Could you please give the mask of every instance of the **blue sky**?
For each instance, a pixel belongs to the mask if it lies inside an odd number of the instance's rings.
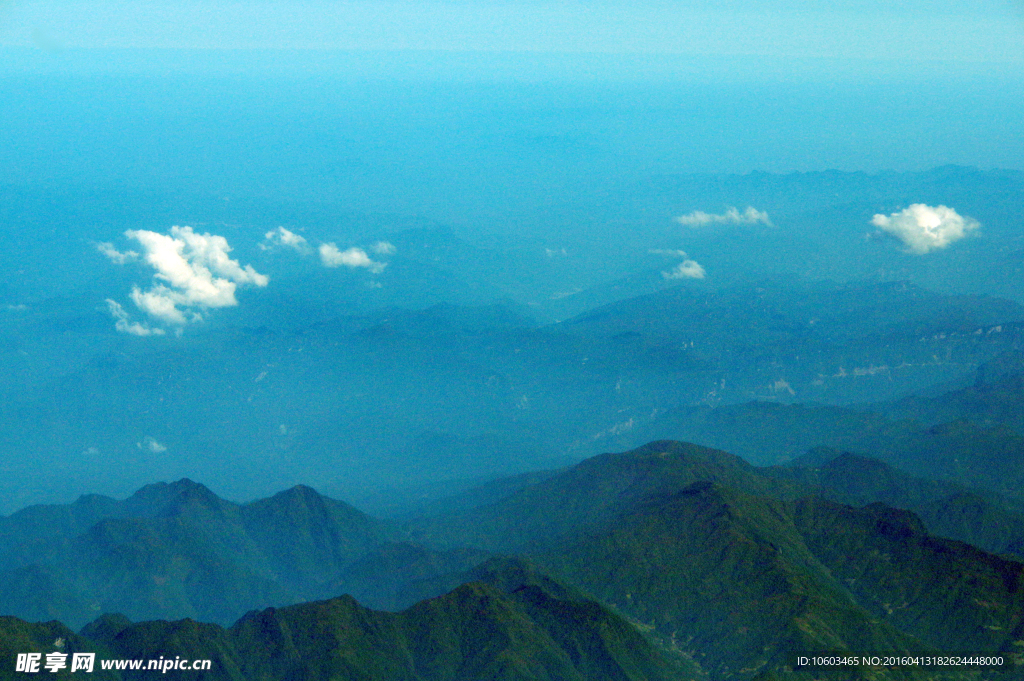
[[[453,201],[448,176],[485,165],[499,175],[464,172],[463,181],[480,184],[479,196],[532,166],[600,177],[632,173],[922,169],[951,163],[989,168],[1024,168],[1019,141],[1024,120],[1024,0],[911,0],[894,5],[880,0],[687,0],[541,0],[292,0],[233,2],[225,0],[0,0],[0,117],[7,133],[0,141],[0,181],[151,181],[156,186],[221,186],[229,178],[240,193],[261,186],[278,193],[345,191],[346,202],[373,196],[361,210],[396,210],[395,202],[424,185],[419,169],[397,184],[394,167],[437,169],[438,194],[410,203],[410,213]],[[121,81],[81,77],[109,72],[144,76]],[[18,80],[20,74],[53,75],[57,80]],[[236,75],[252,76],[243,86],[231,80]]]
[[[300,49],[576,52],[930,61],[989,62],[1024,66],[1024,5],[1018,0],[903,2],[897,7],[879,0],[847,0],[825,3],[806,0],[762,0],[710,2],[531,1],[527,0],[354,0],[334,3],[314,0],[228,2],[224,0],[187,0],[180,2],[144,0],[0,0],[0,46],[34,46],[49,50],[64,48],[195,48],[209,49],[296,48]]]

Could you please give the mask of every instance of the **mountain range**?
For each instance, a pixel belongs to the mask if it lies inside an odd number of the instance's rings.
[[[848,678],[831,671],[797,669],[797,658],[823,653],[922,655],[955,652],[1001,655],[1016,664],[1024,628],[1023,563],[941,535],[943,528],[970,527],[970,515],[941,500],[968,492],[952,483],[922,480],[862,457],[819,450],[794,466],[757,468],[726,452],[665,440],[629,452],[600,455],[527,484],[511,485],[496,499],[472,494],[480,503],[453,503],[450,510],[397,523],[379,521],[301,486],[250,504],[232,505],[192,481],[147,486],[123,502],[92,496],[68,506],[32,507],[2,519],[6,582],[23,586],[4,590],[4,610],[27,620],[65,619],[112,657],[207,653],[221,661],[217,678],[285,678],[292,674],[352,678],[509,678]],[[969,678],[935,669],[857,670],[867,678]],[[943,510],[924,521],[913,513],[879,502],[879,497]],[[37,625],[9,620],[19,636],[45,640]],[[849,495],[857,472],[880,483]],[[363,599],[395,613],[368,610],[349,595],[361,591]],[[995,501],[989,502],[1006,520],[1020,521]],[[1017,671],[982,671],[1010,679]],[[993,526],[979,523],[979,538]]]

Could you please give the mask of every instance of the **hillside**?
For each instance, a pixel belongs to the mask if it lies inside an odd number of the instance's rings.
[[[598,456],[491,505],[434,518],[418,527],[424,538],[448,544],[463,542],[496,550],[525,550],[542,565],[652,629],[661,640],[689,654],[712,678],[747,678],[755,672],[785,673],[795,656],[823,650],[855,652],[965,650],[1014,654],[1024,623],[1024,602],[1017,585],[1024,574],[1024,564],[990,554],[967,544],[934,536],[914,514],[875,503],[857,509],[809,494],[830,488],[812,480],[783,479],[772,470],[757,469],[726,453],[681,443],[657,442],[634,451]],[[904,498],[916,498],[926,505],[942,500],[932,492],[956,491],[946,483],[916,484],[905,480]]]
[[[333,679],[372,681],[459,681],[479,679],[586,681],[651,681],[695,678],[685,667],[685,661],[661,654],[629,623],[593,601],[580,597],[549,579],[517,580],[523,569],[497,565],[493,580],[469,583],[395,614],[368,610],[349,597],[250,612],[229,628],[189,620],[132,623],[121,616],[106,616],[82,630],[94,640],[76,636],[54,624],[33,625],[7,618],[1,624],[29,639],[19,651],[46,650],[49,636],[66,632],[67,649],[101,651],[97,658],[159,659],[211,659],[210,672],[168,671],[165,678],[258,681],[288,678]],[[123,671],[119,679],[149,678],[154,672]],[[14,678],[6,654],[0,678]]]

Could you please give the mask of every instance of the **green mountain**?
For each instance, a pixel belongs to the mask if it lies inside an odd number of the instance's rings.
[[[561,537],[576,534],[616,516],[636,502],[654,495],[676,491],[696,481],[714,481],[751,492],[784,491],[795,497],[800,490],[795,486],[760,475],[755,467],[729,453],[685,443],[664,441],[651,443],[627,454],[603,454],[586,460],[541,482],[525,487],[495,503],[415,521],[411,524],[413,537],[447,545],[469,545],[492,551],[516,551],[537,547]]]
[[[1024,630],[1024,564],[981,551],[969,545],[928,535],[919,519],[911,513],[875,504],[859,509],[814,498],[801,500],[793,507],[793,522],[810,551],[873,617],[913,635],[940,650],[952,652],[999,652],[1008,656],[1020,652]]]
[[[992,493],[987,498],[953,482],[919,479],[876,460],[819,448],[786,468],[757,468],[731,454],[687,443],[661,441],[625,453],[603,454],[561,471],[470,491],[445,514],[411,520],[404,529],[392,528],[302,486],[247,505],[231,504],[191,481],[148,486],[126,501],[84,499],[80,506],[33,508],[4,520],[6,536],[22,538],[14,555],[39,560],[6,566],[3,608],[17,607],[38,620],[69,616],[84,624],[101,612],[124,612],[128,617],[105,615],[81,632],[119,657],[202,656],[221,661],[213,678],[490,678],[901,679],[976,678],[948,670],[904,668],[797,669],[797,658],[825,653],[864,654],[977,652],[1019,660],[1024,644],[1024,564],[939,535],[935,532],[1014,550],[1018,518]],[[182,613],[215,613],[213,624],[196,615],[173,622],[136,620]],[[42,546],[68,546],[76,562],[59,562]],[[253,610],[229,628],[223,627],[233,608]],[[291,606],[309,593],[343,597]],[[493,552],[525,555],[536,564],[487,556]],[[79,536],[63,537],[104,514]],[[1024,678],[1013,669],[999,678]],[[921,517],[891,505],[911,506]]]
[[[397,613],[368,610],[349,597],[250,612],[229,628],[188,620],[133,623],[122,617],[106,616],[82,630],[108,649],[111,657],[133,659],[211,659],[211,671],[203,673],[170,670],[166,678],[243,679],[250,681],[288,679],[329,679],[371,681],[470,681],[487,679],[573,681],[649,681],[695,678],[685,661],[658,651],[632,624],[595,602],[515,561],[498,561],[481,574],[482,578]],[[148,678],[153,672],[123,671],[121,679]],[[49,625],[18,625],[30,629]]]
[[[606,529],[566,543],[540,561],[635,619],[652,627],[664,639],[693,657],[712,679],[746,678],[763,669],[783,671],[793,666],[797,657],[829,651],[850,653],[874,651],[923,652],[928,649],[920,641],[865,611],[808,548],[792,521],[792,513],[784,502],[749,495],[712,483],[699,481],[675,494],[652,498],[619,518]]]
[[[919,477],[951,481],[998,494],[1016,509],[1024,509],[1024,435],[1002,424],[980,425],[964,419],[932,426],[909,420],[894,421],[874,412],[835,406],[751,402],[714,408],[691,407],[666,413],[647,430],[660,438],[684,438],[711,447],[722,448],[762,465],[780,464],[797,458],[814,447],[824,447],[879,459]]]
[[[953,482],[928,480],[912,476],[881,461],[825,448],[817,448],[787,466],[762,469],[767,475],[802,484],[824,497],[849,505],[860,506],[876,502],[912,511],[918,515],[932,534],[963,541],[995,553],[1007,553],[1024,557],[1024,516],[1009,510],[1014,505],[992,492],[981,492]]]
[[[540,564],[651,629],[663,644],[691,656],[711,678],[749,678],[759,673],[788,674],[798,656],[830,651],[851,653],[965,651],[1015,655],[1024,631],[1024,602],[1018,588],[1024,565],[956,541],[935,537],[914,514],[879,504],[856,508],[806,494],[815,488],[804,480],[778,478],[773,471],[757,469],[724,452],[681,443],[657,442],[631,452],[598,456],[491,505],[434,518],[416,527],[423,539],[529,552]],[[935,671],[903,670],[878,678],[936,678]],[[922,481],[917,499],[932,503]],[[950,491],[946,483],[935,483],[933,491]]]
[[[30,677],[16,671],[17,658],[19,654],[40,654],[39,675],[60,679],[82,678],[83,671],[71,672],[71,658],[76,653],[94,653],[98,658],[111,656],[110,651],[103,645],[85,636],[76,633],[58,621],[31,623],[11,616],[0,616],[0,680],[5,681]],[[66,654],[67,667],[51,672],[45,668],[46,654],[54,652]],[[97,661],[92,674],[87,677],[109,681],[121,678],[118,674],[103,670]]]

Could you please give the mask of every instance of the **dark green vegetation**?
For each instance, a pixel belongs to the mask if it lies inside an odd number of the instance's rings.
[[[108,649],[94,640],[78,634],[59,622],[55,621],[32,623],[10,616],[0,616],[0,679],[26,678],[27,674],[15,672],[17,654],[38,653],[44,654],[40,666],[42,670],[39,674],[45,674],[51,678],[68,679],[81,678],[84,672],[70,673],[70,663],[65,668],[52,673],[42,668],[46,653],[55,652],[68,653],[68,661],[75,652],[94,653],[98,656],[109,656]],[[107,681],[120,678],[118,675],[100,670],[98,664],[90,677]]]
[[[1023,564],[987,553],[964,543],[935,537],[914,514],[877,503],[857,509],[808,494],[812,488],[774,470],[756,469],[728,453],[662,441],[629,453],[600,456],[488,507],[435,519],[422,527],[424,535],[453,543],[465,541],[496,550],[526,550],[541,564],[653,629],[662,641],[687,653],[713,678],[747,678],[766,669],[782,674],[795,656],[825,650],[855,652],[876,651],[979,650],[1017,654],[1024,625]]]
[[[394,681],[457,681],[483,679],[574,681],[649,681],[690,678],[684,662],[658,651],[636,628],[604,607],[518,563],[505,561],[480,571],[481,579],[397,613],[371,611],[348,596],[294,606],[250,612],[228,629],[187,619],[173,622],[157,621],[134,624],[122,616],[105,616],[85,628],[79,637],[56,623],[31,625],[13,618],[0,619],[1,678],[19,678],[11,673],[13,652],[50,651],[57,636],[63,638],[63,650],[99,650],[98,658],[156,659],[177,657],[213,660],[210,672],[171,671],[163,676],[177,679],[272,680],[292,678]],[[124,672],[116,676],[101,673],[98,678],[151,679],[153,671]]]
[[[1024,557],[1024,519],[1018,511],[1019,504],[989,491],[968,488],[953,482],[939,482],[913,477],[880,461],[849,453],[841,453],[825,448],[817,448],[793,462],[791,466],[767,469],[766,473],[781,479],[800,483],[814,489],[821,495],[848,505],[859,506],[875,502],[913,511],[933,533],[967,542],[989,551]]]

